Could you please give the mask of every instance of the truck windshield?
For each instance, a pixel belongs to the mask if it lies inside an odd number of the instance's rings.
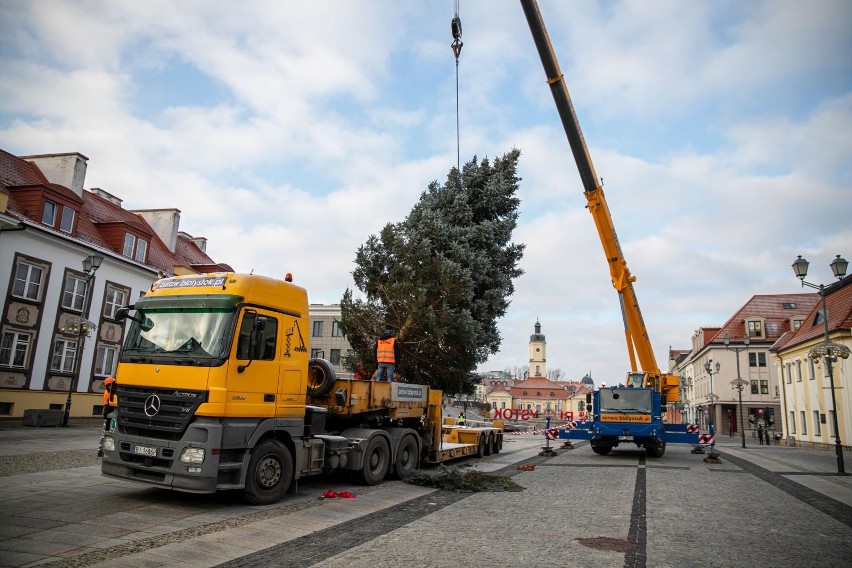
[[[173,308],[169,309],[145,310],[137,311],[125,345],[125,353],[184,355],[192,357],[225,357],[234,310],[226,309]]]
[[[648,389],[641,389],[625,388],[623,389],[603,389],[599,390],[600,412],[603,413],[609,412],[632,413],[645,413],[650,414],[652,405],[652,391]]]

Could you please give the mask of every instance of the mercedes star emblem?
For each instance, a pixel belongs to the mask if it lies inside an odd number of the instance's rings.
[[[144,406],[144,411],[147,417],[151,417],[155,416],[159,411],[161,407],[161,401],[158,395],[150,395],[146,400]]]

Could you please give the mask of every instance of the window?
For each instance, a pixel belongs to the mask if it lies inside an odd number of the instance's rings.
[[[792,381],[792,379],[791,364],[787,362],[786,367],[787,378],[787,382],[789,385]]]
[[[75,211],[68,207],[63,207],[61,219],[60,230],[67,233],[71,233],[73,228],[74,221],[75,215]]]
[[[62,306],[65,308],[82,312],[84,308],[85,289],[87,284],[85,279],[70,274],[66,277],[62,299]]]
[[[821,429],[820,418],[820,414],[818,410],[813,410],[814,425],[815,423],[814,430],[814,436],[822,436]]]
[[[323,321],[314,321],[312,325],[312,337],[322,337],[323,329]]]
[[[749,352],[749,366],[752,367],[757,367],[757,353],[753,352]]]
[[[796,434],[796,427],[795,416],[794,411],[789,411],[789,419],[788,421],[791,435],[792,434]]]
[[[340,363],[340,349],[331,349],[330,352],[330,361],[332,365],[339,365]]]
[[[52,227],[55,225],[56,213],[56,204],[50,201],[45,201],[44,206],[42,218],[42,223],[43,223]]]
[[[502,401],[501,402],[501,409],[505,409],[506,407],[506,401],[504,400]]]
[[[43,268],[29,263],[25,261],[19,260],[17,265],[15,279],[13,287],[13,295],[18,297],[36,301],[40,300],[41,285],[44,272]]]
[[[311,353],[310,357],[313,358],[324,358],[324,351],[320,349],[311,349]]]
[[[145,262],[148,243],[147,241],[138,238],[134,259],[139,262]]]
[[[792,321],[792,328],[794,331],[800,328],[802,323],[802,319],[795,319],[793,320]]]
[[[54,345],[54,349],[51,364],[51,370],[59,372],[73,372],[74,361],[77,349],[77,342],[72,340],[57,339]]]
[[[809,358],[808,360],[809,362],[810,380],[814,380],[816,378],[815,363],[814,359],[813,358]]]
[[[793,303],[786,302],[781,305],[783,305],[783,309],[795,309],[797,304]]]
[[[797,382],[802,382],[802,369],[801,360],[797,360],[796,362],[797,376]]]
[[[136,237],[128,233],[125,233],[123,249],[122,255],[129,258],[133,258],[133,254],[135,247]]]
[[[115,315],[118,309],[125,304],[125,292],[108,286],[105,294],[104,317],[111,319],[115,319]]]
[[[277,333],[277,320],[269,316],[260,316],[266,320],[266,324],[262,331],[258,344],[264,347],[254,354],[250,353],[251,345],[251,337],[258,314],[252,311],[246,311],[241,324],[237,342],[237,359],[244,360],[252,359],[255,360],[275,360]]]
[[[766,366],[766,353],[764,352],[758,352],[758,366],[761,367],[765,368]]]
[[[760,380],[760,393],[763,394],[769,394],[769,391],[768,380]]]
[[[332,324],[332,334],[331,332],[332,337],[342,337],[343,333],[340,326],[340,322],[337,321],[333,321]]]
[[[749,333],[751,337],[762,337],[762,323],[759,321],[747,321],[748,329]]]
[[[26,368],[28,361],[28,354],[31,341],[31,334],[15,331],[4,331],[2,337],[2,344],[0,344],[0,366],[19,368]]]
[[[113,375],[115,372],[115,368],[117,357],[117,347],[102,345],[98,347],[95,362],[95,370],[94,372],[97,377],[104,377]]]
[[[800,411],[801,425],[801,431],[803,436],[807,435],[807,428],[806,415],[805,411]]]
[[[758,387],[758,381],[756,380],[751,380],[750,384],[751,388],[751,394],[759,394]]]

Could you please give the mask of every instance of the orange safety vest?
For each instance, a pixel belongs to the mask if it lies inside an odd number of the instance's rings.
[[[110,405],[111,397],[111,395],[109,387],[108,387],[104,389],[103,394],[103,398],[104,406],[106,406]]]
[[[378,340],[377,347],[377,363],[385,363],[396,364],[394,350],[395,338],[391,337],[390,339]]]

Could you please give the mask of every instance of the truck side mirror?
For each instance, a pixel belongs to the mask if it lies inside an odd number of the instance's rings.
[[[591,393],[587,393],[586,398],[586,402],[587,406],[591,406],[592,404],[592,395]]]
[[[129,312],[132,308],[132,306],[124,306],[117,309],[115,315],[115,319],[118,321],[123,321],[128,318]]]

